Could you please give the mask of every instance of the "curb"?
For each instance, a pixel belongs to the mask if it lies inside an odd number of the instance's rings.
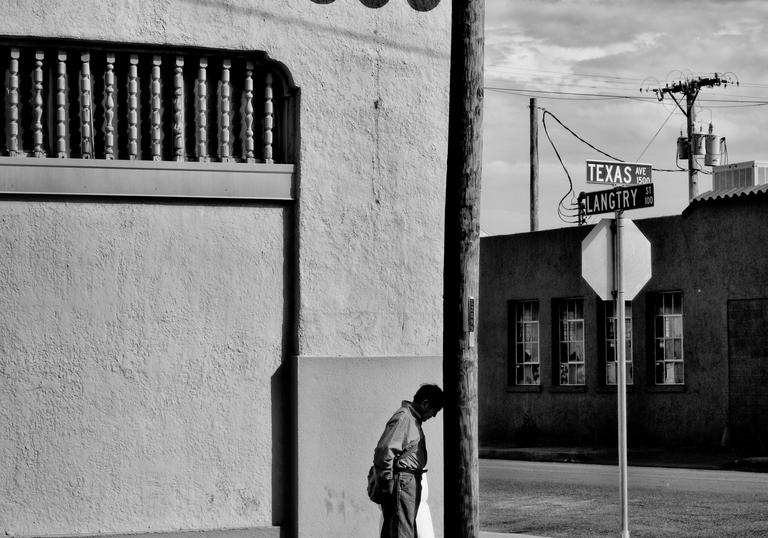
[[[741,457],[720,453],[682,452],[665,452],[661,450],[651,449],[637,452],[629,451],[629,465],[637,467],[659,467],[752,472],[764,473],[768,471],[768,457]],[[615,451],[608,449],[587,449],[555,447],[517,448],[504,448],[487,447],[479,449],[479,457],[485,459],[570,463],[586,463],[604,465],[618,465],[618,459]]]
[[[500,532],[480,531],[480,538],[545,538],[542,536],[535,536],[532,534],[511,534]]]

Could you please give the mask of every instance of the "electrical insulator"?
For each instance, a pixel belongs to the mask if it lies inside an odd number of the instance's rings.
[[[680,136],[677,140],[677,151],[678,159],[684,160],[688,159],[688,153],[689,155],[688,146],[688,141],[687,137],[682,136],[682,131]]]
[[[713,133],[713,126],[710,122],[709,127],[709,133],[705,136],[706,144],[705,165],[710,166],[716,166],[720,165],[721,155],[721,140],[719,136]]]
[[[697,156],[704,156],[706,153],[706,142],[705,135],[699,128],[692,133],[692,144],[693,154]]]
[[[720,165],[721,153],[721,138],[714,134],[708,134],[706,137],[706,146],[705,165],[710,166],[716,166]]]

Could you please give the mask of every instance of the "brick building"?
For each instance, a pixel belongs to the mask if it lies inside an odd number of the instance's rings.
[[[652,277],[627,308],[628,433],[630,445],[719,445],[725,435],[735,444],[762,451],[768,444],[768,432],[764,418],[768,412],[768,221],[768,189],[764,184],[699,195],[681,215],[634,220],[652,245]],[[527,424],[529,434],[534,423],[542,441],[582,444],[612,444],[616,435],[616,394],[615,317],[612,303],[601,301],[581,276],[581,243],[593,226],[582,226],[481,239],[479,338],[480,442],[521,442]]]

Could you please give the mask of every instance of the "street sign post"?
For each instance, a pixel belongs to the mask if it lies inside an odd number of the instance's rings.
[[[625,300],[632,300],[651,277],[651,244],[631,220],[622,218],[622,211],[616,211],[616,219],[603,219],[587,236],[582,243],[582,275],[602,300],[615,300],[618,378],[617,383],[618,425],[621,522],[621,538],[629,538],[628,519],[627,452],[626,404],[626,367]]]
[[[630,538],[628,523],[628,474],[627,451],[626,402],[626,336],[623,271],[622,257],[624,251],[622,242],[623,236],[623,220],[621,211],[616,211],[615,226],[614,268],[615,274],[615,302],[617,351],[616,355],[617,363],[617,383],[618,427],[621,521],[621,538]]]
[[[614,212],[616,218],[602,220],[582,242],[582,276],[602,299],[615,301],[618,375],[617,384],[619,461],[621,520],[621,538],[629,538],[628,517],[626,395],[626,351],[625,300],[632,300],[651,276],[651,245],[631,220],[621,218],[624,210],[653,206],[654,200],[653,185],[651,181],[652,165],[598,161],[587,161],[587,183],[613,185],[613,189],[590,193],[582,193],[579,197],[580,210],[586,215]]]

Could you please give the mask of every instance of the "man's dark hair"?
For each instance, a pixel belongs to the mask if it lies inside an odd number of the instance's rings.
[[[431,407],[441,411],[444,405],[444,395],[440,387],[434,384],[425,384],[420,386],[413,398],[413,402],[417,404],[425,400],[429,401]]]

